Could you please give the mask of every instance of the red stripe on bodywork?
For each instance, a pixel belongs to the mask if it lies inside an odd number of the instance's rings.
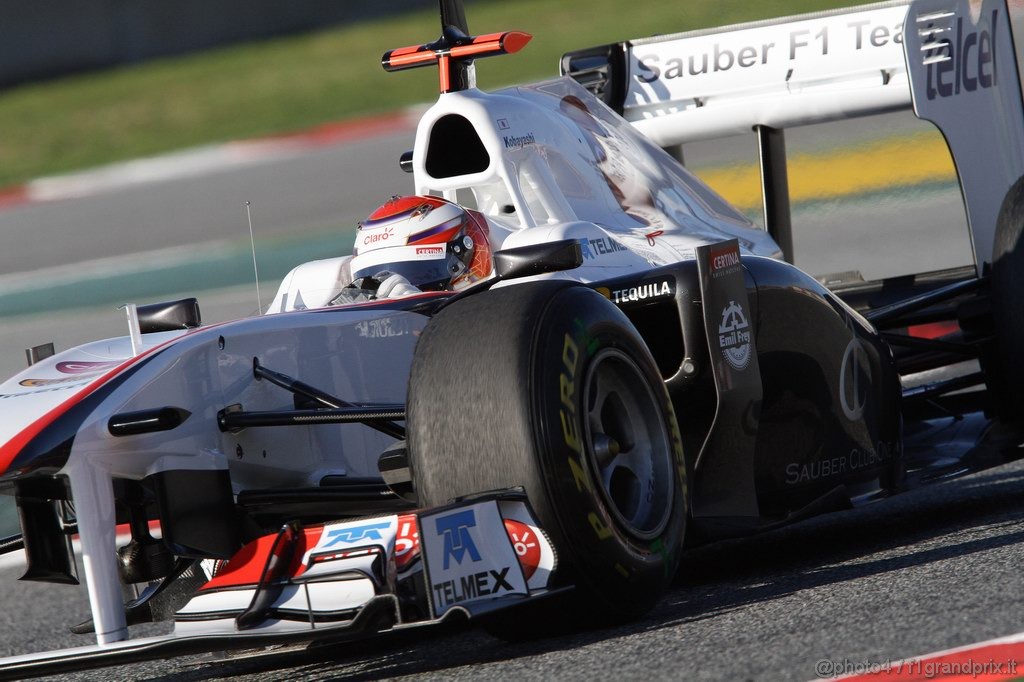
[[[128,359],[90,383],[71,397],[36,420],[0,447],[0,474],[6,473],[17,456],[28,443],[56,420],[108,381],[133,365],[151,356],[196,331],[204,331],[230,323],[226,322],[199,328],[169,340]]]
[[[29,425],[6,443],[0,447],[0,473],[6,473],[13,461],[26,445],[57,419],[80,402],[98,388],[127,368],[165,346],[169,341],[127,360],[92,382],[65,401],[45,414]]]

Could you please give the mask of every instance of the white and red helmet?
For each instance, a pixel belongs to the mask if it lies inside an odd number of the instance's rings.
[[[483,216],[442,198],[430,196],[394,197],[371,214],[358,228],[351,271],[356,284],[368,277],[380,281],[383,275],[400,274],[421,290],[455,290],[490,276],[492,268],[487,222]]]

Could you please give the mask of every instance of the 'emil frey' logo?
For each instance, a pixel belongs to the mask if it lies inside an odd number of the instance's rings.
[[[958,95],[963,91],[972,92],[979,88],[988,89],[997,84],[997,52],[996,45],[998,10],[992,10],[990,28],[964,32],[964,18],[957,19],[954,31],[949,31],[950,37],[935,43],[924,43],[926,57],[936,60],[927,65],[926,97],[930,100]]]
[[[443,569],[448,570],[450,563],[450,558],[454,558],[457,563],[461,564],[464,556],[467,552],[474,563],[480,561],[481,557],[469,532],[469,528],[477,526],[473,509],[468,509],[437,520],[436,525],[438,533],[444,536],[444,556]]]
[[[329,542],[324,545],[325,548],[340,544],[349,544],[364,540],[383,540],[382,536],[380,531],[388,529],[391,525],[389,521],[336,529],[329,531],[327,535]]]
[[[730,301],[722,313],[722,321],[719,327],[719,339],[720,347],[726,360],[735,370],[742,371],[748,366],[752,353],[750,328],[742,306],[734,301]]]

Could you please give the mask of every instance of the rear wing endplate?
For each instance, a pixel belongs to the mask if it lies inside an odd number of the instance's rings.
[[[578,80],[660,146],[670,149],[687,142],[755,132],[759,135],[766,226],[791,260],[792,251],[783,128],[911,109],[940,128],[951,150],[962,190],[978,272],[991,257],[998,210],[1009,188],[1024,172],[1024,108],[1006,0],[985,0],[977,13],[971,11],[969,0],[898,0],[826,12],[624,42],[566,54],[561,62],[561,72]]]

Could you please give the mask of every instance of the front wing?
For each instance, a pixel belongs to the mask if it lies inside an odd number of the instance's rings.
[[[473,498],[438,509],[302,527],[297,523],[286,524],[278,533],[255,539],[223,565],[210,566],[211,577],[174,613],[174,631],[166,635],[24,655],[0,659],[0,679],[13,679],[215,651],[343,640],[478,616],[556,593],[550,583],[557,563],[553,547],[535,520],[524,496],[512,490]]]

